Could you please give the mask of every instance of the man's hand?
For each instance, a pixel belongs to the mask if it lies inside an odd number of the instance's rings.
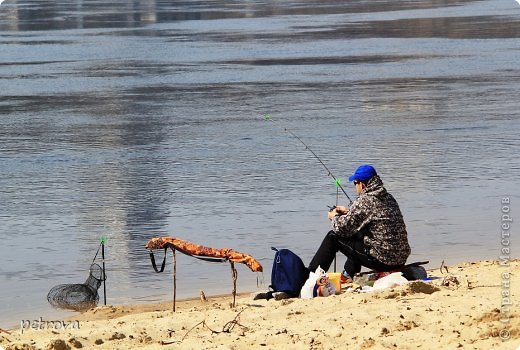
[[[336,216],[344,215],[348,213],[348,208],[343,206],[336,206],[336,207],[329,211],[328,214],[328,219],[331,220]]]
[[[343,206],[336,206],[336,208],[335,209],[339,216],[340,215],[344,215],[348,213],[349,209],[347,207]]]

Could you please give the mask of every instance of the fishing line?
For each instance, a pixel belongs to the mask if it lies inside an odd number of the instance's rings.
[[[295,138],[304,145],[305,149],[311,152],[311,153],[319,162],[326,170],[328,172],[328,176],[331,176],[335,182],[336,188],[336,207],[338,203],[339,190],[341,189],[344,195],[348,198],[349,202],[349,207],[352,203],[351,199],[341,184],[341,180],[335,177],[334,175],[326,165],[314,151],[299,137],[290,130],[284,127],[283,130],[288,133]],[[272,121],[271,115],[267,114],[263,116],[266,121]],[[335,207],[331,208],[332,209]]]

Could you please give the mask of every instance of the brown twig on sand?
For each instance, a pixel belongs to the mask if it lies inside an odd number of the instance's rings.
[[[401,296],[403,297],[399,297],[394,300],[399,301],[404,301],[402,300],[406,301],[411,300],[426,299],[423,297],[413,297]]]
[[[447,266],[445,266],[444,261],[444,259],[441,264],[440,269],[441,274],[444,274],[443,270],[443,266],[444,268],[447,274],[448,273],[449,273]]]
[[[0,333],[5,333],[9,335],[10,335],[12,334],[8,331],[1,328],[0,329]],[[8,338],[4,336],[0,337],[8,341],[9,342],[10,342],[12,341]]]
[[[234,319],[228,322],[223,326],[222,331],[216,331],[210,328],[206,322],[204,320],[200,322],[195,325],[189,330],[186,333],[181,340],[181,342],[184,340],[191,331],[201,325],[206,328],[212,332],[212,334],[226,333],[230,333],[236,324],[237,325],[243,328],[244,331],[247,331],[249,328],[245,326],[240,324],[238,321],[240,314],[248,308],[246,308],[237,313],[237,314],[234,318]]]
[[[230,333],[230,331],[235,327],[233,326],[237,325],[241,327],[246,331],[248,330],[248,327],[244,326],[237,322],[240,315],[245,309],[244,309],[237,313],[237,314],[233,320],[228,322],[224,325],[222,333],[223,332]]]
[[[187,332],[183,337],[181,340],[181,342],[184,341],[184,340],[189,333],[194,329],[200,325],[204,326],[212,332],[212,334],[217,334],[221,332],[215,331],[209,327],[205,321],[206,320],[203,320],[195,325],[189,330]]]
[[[159,343],[161,344],[159,345],[170,345],[175,343],[179,343],[179,341],[165,341],[161,340]]]
[[[479,285],[473,286],[472,284],[471,288],[467,288],[469,289],[482,288],[494,288],[502,286],[500,284],[496,284],[494,285]]]

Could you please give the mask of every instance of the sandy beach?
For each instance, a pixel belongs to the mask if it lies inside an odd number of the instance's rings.
[[[254,300],[250,294],[238,295],[236,308],[230,308],[231,296],[207,297],[207,302],[198,298],[177,303],[177,311],[173,314],[171,301],[160,304],[96,307],[58,326],[45,324],[16,328],[0,333],[0,345],[6,349],[203,349],[443,349],[517,349],[520,345],[520,312],[516,306],[520,299],[520,258],[504,264],[499,261],[468,262],[446,268],[427,271],[434,280],[427,282],[419,281],[370,293],[348,292],[343,287],[342,294],[308,300],[297,299],[275,300]]]

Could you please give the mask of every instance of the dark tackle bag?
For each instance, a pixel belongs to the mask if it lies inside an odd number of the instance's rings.
[[[427,272],[423,266],[410,264],[406,266],[401,270],[403,277],[410,281],[426,279],[427,277]]]
[[[288,249],[277,249],[273,247],[271,248],[276,252],[274,258],[272,269],[270,289],[271,287],[274,292],[285,292],[295,297],[299,296],[301,289],[308,277],[309,273],[302,261],[297,255]]]

